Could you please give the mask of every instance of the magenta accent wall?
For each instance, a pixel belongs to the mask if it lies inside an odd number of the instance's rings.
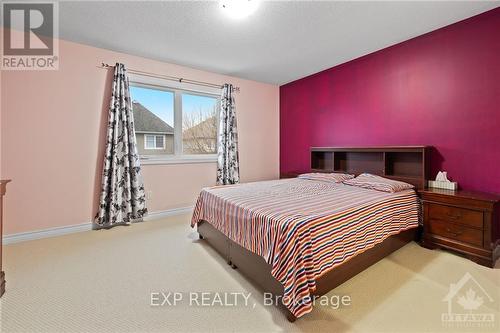
[[[434,145],[431,167],[433,177],[438,170],[443,169],[465,189],[500,193],[500,7],[488,12],[368,55],[280,87],[280,168],[282,172],[307,170],[309,166],[309,147],[314,146]]]

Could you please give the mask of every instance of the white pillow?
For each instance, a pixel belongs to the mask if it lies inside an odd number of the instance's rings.
[[[354,176],[350,174],[340,173],[307,173],[297,176],[301,179],[314,180],[329,182],[340,183],[346,180],[354,178]]]
[[[370,174],[364,173],[355,178],[343,181],[344,184],[349,185],[356,186],[364,188],[387,192],[391,192],[392,193],[414,188],[414,186],[410,184],[404,182],[392,180],[383,177]]]

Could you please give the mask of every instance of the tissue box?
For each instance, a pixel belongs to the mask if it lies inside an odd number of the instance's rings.
[[[431,180],[427,182],[429,187],[445,189],[450,190],[457,190],[458,186],[458,183],[456,182],[437,181],[436,181],[433,181]]]

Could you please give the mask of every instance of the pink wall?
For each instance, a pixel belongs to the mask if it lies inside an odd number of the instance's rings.
[[[97,67],[102,62],[122,62],[131,68],[212,82],[229,82],[241,87],[241,92],[236,96],[240,152],[241,178],[243,182],[278,178],[279,163],[279,88],[275,86],[206,72],[64,41],[60,41],[60,65],[58,71],[4,71],[1,77],[1,177],[14,179],[9,186],[5,202],[4,232],[8,234],[90,222],[96,211],[96,202],[100,178],[111,74]],[[200,188],[215,184],[216,163],[203,164],[145,165],[143,171],[146,189],[153,193],[147,207],[153,212],[193,205]]]
[[[306,170],[309,166],[309,147],[314,146],[387,145],[433,145],[437,150],[432,156],[432,175],[440,169],[446,170],[463,188],[500,193],[500,7],[486,13],[402,43],[280,87],[280,159],[281,171]]]

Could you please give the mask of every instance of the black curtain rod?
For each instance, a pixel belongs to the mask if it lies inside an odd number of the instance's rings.
[[[223,88],[223,85],[206,82],[194,80],[171,76],[147,72],[133,69],[127,69],[128,72],[150,77],[159,78],[174,81],[181,83],[185,83],[198,85],[207,87],[216,88]],[[110,65],[106,63],[101,63],[101,68],[105,69],[114,68],[114,65]],[[237,87],[233,87],[234,91],[239,92],[241,88]]]

